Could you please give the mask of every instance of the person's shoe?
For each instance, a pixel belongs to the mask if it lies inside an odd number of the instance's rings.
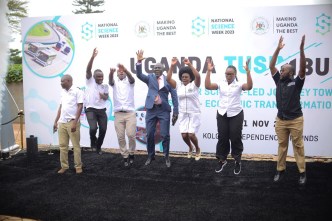
[[[196,161],[200,160],[201,156],[201,149],[198,154],[196,151],[195,161],[196,159]]]
[[[76,174],[81,174],[83,172],[82,168],[76,168]]]
[[[285,170],[281,170],[283,171],[277,171],[274,177],[273,181],[275,182],[279,182],[283,179]]]
[[[306,175],[306,173],[304,172],[302,173],[300,173],[300,177],[299,178],[298,183],[300,186],[304,186],[305,185],[307,180]]]
[[[61,174],[65,173],[68,169],[61,168],[61,169],[56,173]]]
[[[94,143],[92,142],[90,143],[91,151],[97,150],[97,147],[95,141]]]
[[[235,161],[234,174],[236,175],[240,174],[241,170],[241,162],[239,162]]]
[[[129,166],[128,159],[129,158],[124,158],[124,166],[127,167]]]
[[[188,152],[187,157],[188,159],[192,158],[192,150]]]
[[[215,170],[216,174],[217,173],[221,172],[227,163],[226,159],[225,161],[221,162],[223,161],[219,161],[218,164],[217,168]]]
[[[145,166],[147,166],[151,164],[151,162],[156,158],[152,157],[148,157],[148,158],[145,163]]]
[[[134,155],[129,155],[129,163],[131,166],[134,162]]]
[[[170,168],[171,167],[171,163],[169,157],[166,157],[166,164],[167,168]]]
[[[102,153],[101,148],[97,148],[96,151],[97,154],[102,155]]]

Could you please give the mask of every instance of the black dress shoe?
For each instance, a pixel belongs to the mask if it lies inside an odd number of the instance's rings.
[[[134,162],[134,155],[129,155],[129,163],[131,166]]]
[[[171,167],[171,163],[169,158],[167,156],[166,160],[166,164],[167,168],[170,168]]]
[[[150,163],[156,158],[152,157],[148,157],[148,158],[145,163],[145,166],[152,164]]]
[[[299,185],[304,186],[305,185],[307,180],[306,175],[306,173],[304,172],[299,174],[301,175],[300,176],[298,182]]]
[[[129,167],[128,158],[124,158],[124,165],[125,167]]]
[[[276,182],[280,182],[282,179],[284,175],[285,170],[281,170],[283,171],[277,171],[274,177],[273,181]]]

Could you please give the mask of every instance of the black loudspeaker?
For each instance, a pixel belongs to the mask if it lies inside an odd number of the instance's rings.
[[[35,158],[38,154],[38,142],[37,137],[34,137],[33,135],[29,135],[31,136],[26,138],[27,150],[27,154],[28,158]]]

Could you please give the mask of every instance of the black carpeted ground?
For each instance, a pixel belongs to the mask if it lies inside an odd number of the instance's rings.
[[[163,158],[159,157],[149,166],[143,166],[147,155],[137,155],[133,167],[129,169],[124,169],[122,158],[119,154],[105,153],[100,156],[93,152],[88,151],[82,153],[84,168],[83,174],[76,175],[73,168],[62,175],[56,174],[59,167],[59,152],[55,150],[53,155],[41,151],[35,159],[29,159],[23,152],[11,158],[0,162],[0,215],[10,215],[43,220],[61,221],[88,220],[258,220],[321,220],[330,219],[332,214],[332,163],[307,163],[307,172],[308,182],[304,189],[299,188],[297,184],[298,174],[295,163],[288,162],[286,176],[282,183],[275,185],[272,181],[275,170],[276,162],[266,161],[243,161],[240,175],[233,175],[234,161],[230,160],[220,175],[214,172],[217,160],[203,159],[197,162],[183,157],[171,157],[172,167],[167,169]]]

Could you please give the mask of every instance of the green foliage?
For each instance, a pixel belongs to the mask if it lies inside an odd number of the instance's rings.
[[[10,64],[8,68],[8,70],[6,78],[5,77],[6,83],[20,82],[23,81],[22,64]]]
[[[17,49],[10,49],[10,55],[9,60],[10,58],[10,63],[8,67],[7,75],[5,79],[7,84],[8,83],[19,82],[23,81],[22,62],[22,58],[20,55],[21,51]]]
[[[25,17],[27,17],[28,13],[27,12],[27,7],[28,1],[20,0],[8,0],[8,2],[7,4],[9,12],[7,13],[6,13],[10,28],[13,32],[20,33],[21,27],[21,19]]]
[[[72,5],[80,7],[78,10],[73,11],[74,14],[80,14],[97,13],[102,13],[105,11],[103,10],[92,10],[92,7],[99,7],[103,5],[104,5],[105,1],[103,0],[74,0]]]
[[[21,51],[17,49],[10,49],[10,63],[15,64],[22,64],[22,57],[20,55]]]

